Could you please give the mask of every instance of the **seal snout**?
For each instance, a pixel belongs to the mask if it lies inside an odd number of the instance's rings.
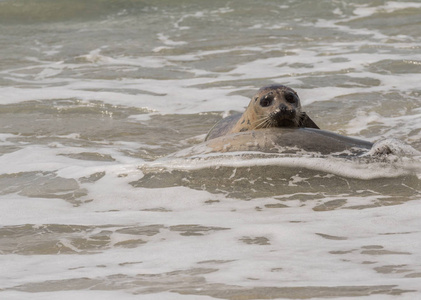
[[[296,112],[295,108],[286,106],[285,104],[280,104],[280,105],[277,111],[275,112],[276,116],[284,118],[295,118]]]
[[[272,119],[273,124],[276,124],[277,127],[292,127],[296,126],[296,119],[297,113],[295,108],[293,107],[289,107],[286,105],[282,103],[283,104],[280,104],[276,110],[271,113],[269,117]]]
[[[290,108],[284,104],[280,104],[279,109],[279,111],[285,114],[289,114],[287,115],[294,113],[295,113],[295,109],[294,108]]]

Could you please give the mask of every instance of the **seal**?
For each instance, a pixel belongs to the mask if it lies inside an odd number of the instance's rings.
[[[216,124],[209,132],[206,137],[205,141],[229,134],[248,131],[274,127],[301,128],[305,127],[319,129],[319,128],[306,113],[302,111],[300,100],[297,93],[292,89],[283,85],[276,84],[263,87],[253,96],[245,112],[233,115],[223,119]]]

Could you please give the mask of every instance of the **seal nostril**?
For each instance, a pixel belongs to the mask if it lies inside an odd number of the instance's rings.
[[[283,104],[282,103],[279,107],[280,111],[284,113],[287,111],[287,106]]]

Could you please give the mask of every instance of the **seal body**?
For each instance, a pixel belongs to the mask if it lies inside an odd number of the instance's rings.
[[[323,155],[346,152],[351,155],[359,155],[371,149],[372,143],[362,140],[344,136],[328,131],[311,128],[278,128],[277,127],[237,133],[227,136],[222,136],[205,142],[207,149],[212,149],[211,152],[221,152],[254,151],[269,153],[292,153],[304,151],[309,152],[319,153]]]
[[[245,151],[294,155],[301,155],[303,151],[308,152],[317,153],[321,155],[336,155],[346,157],[356,157],[368,152],[374,146],[371,142],[344,136],[328,131],[311,128],[286,128],[272,127],[261,129],[235,133],[227,135],[223,135],[205,142],[183,150],[172,156],[179,157],[193,157],[199,155],[211,153],[243,152]]]
[[[309,117],[305,112],[302,112],[300,100],[297,93],[292,89],[283,85],[270,85],[260,89],[252,98],[246,110],[243,114],[236,114],[223,119],[216,124],[209,132],[205,140],[213,139],[225,135],[234,133],[273,127],[300,128],[304,127],[320,129]]]

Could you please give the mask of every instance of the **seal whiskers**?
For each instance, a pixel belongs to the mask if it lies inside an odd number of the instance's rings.
[[[257,123],[259,124],[255,125],[253,129],[258,129],[271,127],[271,120],[268,116],[264,116],[264,117],[252,123],[252,125],[253,125]]]

